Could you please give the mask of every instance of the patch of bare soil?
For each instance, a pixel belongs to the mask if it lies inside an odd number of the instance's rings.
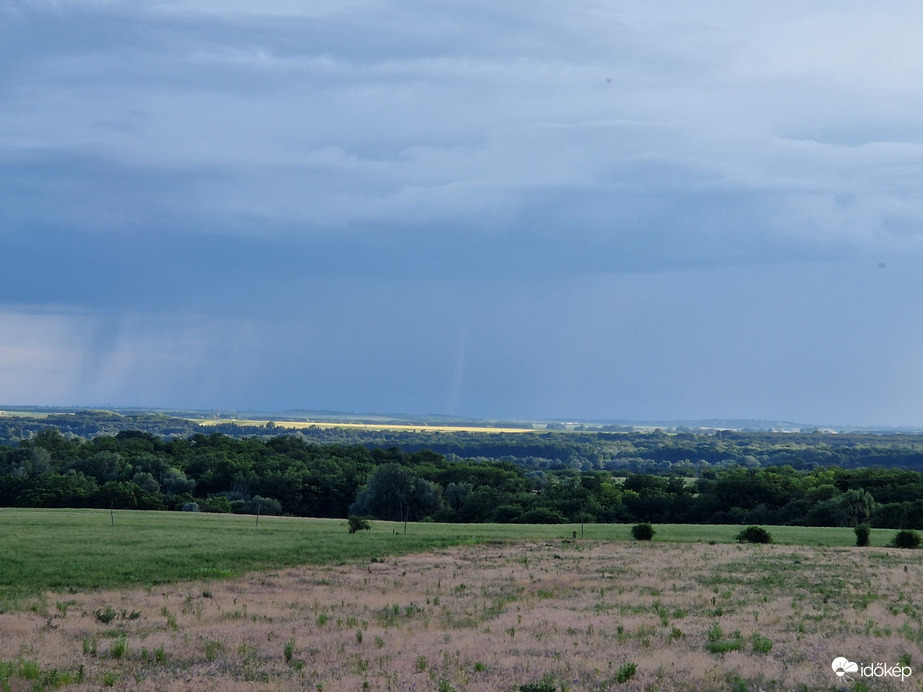
[[[655,543],[558,541],[526,544],[467,547],[350,566],[310,567],[254,574],[237,580],[166,585],[142,590],[49,595],[30,612],[0,614],[0,662],[6,662],[10,689],[125,690],[324,690],[422,690],[494,692],[545,681],[560,690],[665,690],[852,689],[863,680],[861,670],[838,677],[830,665],[839,656],[861,664],[905,665],[911,677],[880,676],[867,682],[874,689],[918,689],[923,675],[923,571],[913,551]]]

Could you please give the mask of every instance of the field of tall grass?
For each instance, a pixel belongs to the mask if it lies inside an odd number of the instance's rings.
[[[857,548],[852,530],[772,528],[775,545],[740,545],[733,542],[739,527],[657,526],[653,543],[632,541],[629,526],[562,526],[408,524],[372,523],[372,531],[348,534],[345,521],[256,517],[134,512],[0,510],[4,560],[0,561],[0,690],[139,690],[437,690],[441,692],[589,690],[710,690],[919,689],[919,677],[863,679],[860,672],[838,677],[830,665],[834,658],[915,669],[923,658],[923,571],[918,552],[883,547],[894,532],[872,532],[873,547]]]

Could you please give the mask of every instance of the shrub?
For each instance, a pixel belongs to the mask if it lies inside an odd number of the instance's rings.
[[[753,633],[751,637],[752,649],[755,653],[767,654],[771,651],[773,644],[772,640],[757,633]]]
[[[914,549],[919,548],[922,541],[920,534],[913,530],[900,530],[895,535],[890,544],[893,547],[909,549]]]
[[[632,526],[631,533],[635,540],[642,541],[651,541],[656,532],[650,523],[640,523]]]
[[[273,498],[262,497],[256,494],[252,499],[238,499],[229,501],[232,513],[237,514],[248,514],[270,516],[278,516],[282,514],[282,507],[280,502]]]
[[[455,688],[450,684],[448,680],[444,678],[439,678],[438,688],[439,692],[457,692]]]
[[[560,511],[540,507],[520,513],[511,520],[511,523],[524,524],[559,524],[568,523],[567,519]]]
[[[714,624],[709,630],[707,634],[708,638],[705,649],[711,653],[717,654],[726,653],[732,651],[740,651],[743,647],[743,641],[740,632],[736,631],[727,639],[720,625]]]
[[[766,529],[758,526],[749,526],[739,532],[736,537],[737,543],[757,543],[768,544],[773,542],[771,535]]]
[[[553,677],[551,674],[544,676],[540,682],[527,683],[519,686],[519,692],[558,692],[558,687]]]
[[[258,513],[269,516],[278,516],[282,515],[282,506],[280,501],[274,498],[268,497],[262,497],[256,494],[251,501],[250,514]]]
[[[854,529],[856,536],[856,545],[860,547],[865,547],[870,545],[870,528],[868,524],[863,523],[856,526]]]
[[[618,669],[615,676],[615,682],[621,684],[627,682],[636,674],[637,664],[631,661],[625,661]]]
[[[94,613],[95,618],[100,622],[106,624],[110,623],[118,617],[118,613],[110,606],[106,606],[105,610],[97,609]]]
[[[371,530],[370,522],[365,517],[354,515],[350,515],[348,518],[348,522],[349,526],[348,530],[350,534],[353,534],[360,530]]]
[[[207,498],[204,503],[204,507],[206,511],[216,513],[226,513],[230,514],[232,512],[232,508],[229,499],[222,495],[214,495]]]
[[[125,657],[128,650],[127,641],[124,635],[119,635],[113,642],[110,649],[110,657],[118,659]]]

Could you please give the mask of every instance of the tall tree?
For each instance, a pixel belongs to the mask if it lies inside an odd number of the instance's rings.
[[[867,523],[870,517],[875,508],[875,501],[872,495],[864,489],[851,489],[844,493],[836,499],[844,524],[848,526],[856,526],[861,523]]]
[[[375,469],[369,477],[365,487],[361,489],[355,503],[350,506],[350,514],[375,516],[381,519],[396,521],[404,521],[409,517],[411,500],[416,486],[416,479],[410,470],[397,463],[384,463]]]

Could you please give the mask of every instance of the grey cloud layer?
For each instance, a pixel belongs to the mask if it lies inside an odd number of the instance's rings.
[[[160,224],[186,224],[204,231],[263,232],[276,223],[308,234],[373,222],[390,227],[444,224],[473,231],[529,231],[534,199],[550,194],[560,202],[561,217],[576,216],[568,235],[619,238],[626,229],[657,233],[666,207],[689,208],[689,199],[764,198],[747,214],[772,209],[781,220],[760,230],[773,242],[798,243],[789,230],[793,218],[812,241],[829,234],[834,243],[854,235],[833,196],[863,196],[862,220],[868,234],[888,232],[890,219],[917,216],[918,136],[909,107],[919,103],[919,90],[900,80],[890,88],[868,78],[844,84],[828,51],[801,49],[800,73],[793,75],[793,40],[813,38],[846,53],[855,23],[824,24],[807,9],[799,18],[787,7],[779,14],[796,20],[774,45],[753,25],[745,33],[715,12],[664,23],[632,15],[633,6],[513,4],[501,11],[463,3],[432,6],[370,2],[327,17],[183,12],[156,4],[66,4],[13,5],[5,10],[4,55],[8,101],[1,111],[5,157],[39,155],[62,189],[48,191],[63,213],[88,227],[118,225],[154,233]],[[664,228],[673,242],[700,243],[702,229],[719,210],[703,210]],[[114,212],[99,167],[136,211],[136,219]],[[18,194],[43,199],[41,184],[20,179]],[[87,186],[100,189],[99,220],[88,212]],[[882,47],[868,40],[858,49],[876,56]],[[182,189],[164,190],[163,180],[182,180]],[[874,144],[882,135],[899,140],[889,147]],[[580,213],[588,198],[596,213]]]

